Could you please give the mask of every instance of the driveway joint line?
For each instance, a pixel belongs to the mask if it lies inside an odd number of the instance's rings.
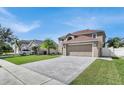
[[[31,69],[28,70],[30,70],[37,73],[41,75],[43,75],[52,79],[60,82],[64,84],[65,84],[65,83],[57,79],[50,76],[43,73],[38,72]],[[24,66],[24,68],[25,68],[25,67]],[[49,80],[48,79],[48,81],[49,81]],[[47,82],[47,81],[46,80],[46,82]]]
[[[18,80],[25,85],[27,84],[24,82],[11,72],[7,69],[3,67],[2,68],[8,72]]]
[[[54,79],[52,79],[51,77],[51,79],[44,82],[39,85],[42,85]]]

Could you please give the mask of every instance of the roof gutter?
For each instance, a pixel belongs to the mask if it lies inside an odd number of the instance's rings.
[[[93,42],[97,42],[99,40],[88,40],[86,41],[81,41],[69,42],[66,43],[66,42],[62,44],[71,44],[76,43],[80,43]]]

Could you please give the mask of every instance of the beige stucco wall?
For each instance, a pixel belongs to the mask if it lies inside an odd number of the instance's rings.
[[[62,54],[63,54],[63,42],[61,41],[59,41],[58,50],[59,53]]]
[[[98,48],[99,47],[93,46],[93,57],[98,57],[99,56],[99,52]]]
[[[98,43],[97,41],[96,46],[93,46],[94,50],[94,56],[96,57],[101,56],[101,50],[103,47],[105,40],[105,35],[104,37],[103,33],[97,33],[97,37]]]
[[[65,56],[67,56],[67,45],[65,45],[63,46],[63,50],[62,54]]]
[[[98,33],[97,35],[98,45],[99,48],[102,48],[105,41],[105,38],[102,33]]]

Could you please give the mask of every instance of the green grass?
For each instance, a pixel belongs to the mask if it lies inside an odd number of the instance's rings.
[[[124,84],[124,59],[120,58],[121,59],[114,59],[111,61],[101,60],[97,60],[94,62],[83,72],[73,81],[70,83],[73,85],[117,85]]]
[[[18,65],[27,63],[36,61],[45,60],[58,57],[58,55],[31,55],[27,56],[16,56],[5,58],[3,59],[5,60],[13,63]]]

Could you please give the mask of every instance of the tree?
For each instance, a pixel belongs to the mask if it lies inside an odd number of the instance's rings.
[[[34,54],[37,54],[38,50],[38,47],[37,46],[33,46],[32,49],[34,52]]]
[[[0,56],[3,52],[2,46],[4,45],[3,42],[0,41]]]
[[[111,38],[106,42],[108,43],[108,47],[119,48],[120,47],[120,43],[121,39],[118,37],[113,37],[115,38]]]
[[[5,27],[2,27],[0,24],[0,52],[1,54],[3,50],[2,49],[2,45],[3,47],[6,43],[7,44],[11,43],[14,37],[14,36],[10,29]]]
[[[15,45],[15,48],[19,48],[19,51],[21,51],[21,47],[20,40],[16,37],[12,39],[11,45]]]
[[[14,36],[10,29],[8,28],[2,27],[0,24],[0,41],[3,42],[11,42],[14,37]]]
[[[49,56],[50,52],[50,49],[56,49],[57,48],[57,44],[52,40],[51,39],[48,39],[44,40],[45,41],[41,44],[41,48],[43,48],[47,49],[48,53]]]
[[[13,50],[11,46],[10,45],[5,43],[2,47],[1,47],[3,52],[5,53],[10,52]]]

